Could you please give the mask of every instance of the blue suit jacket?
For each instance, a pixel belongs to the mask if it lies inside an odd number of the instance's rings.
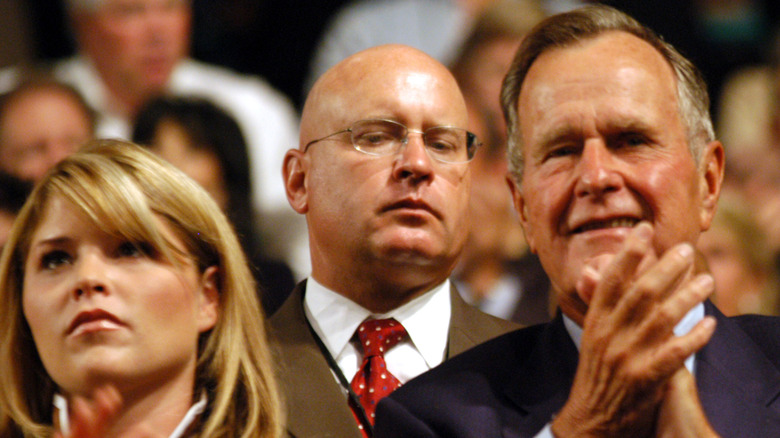
[[[515,331],[479,346],[412,380],[380,403],[377,413],[376,437],[462,437],[485,438],[534,437],[562,407],[567,398],[577,366],[578,351],[567,333],[560,314],[552,322]],[[705,312],[717,318],[717,327],[712,339],[696,356],[696,381],[703,407],[714,429],[724,437],[780,437],[780,318],[753,316],[726,318],[711,303],[705,302]]]

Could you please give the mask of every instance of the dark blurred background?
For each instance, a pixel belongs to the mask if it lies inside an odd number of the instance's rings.
[[[300,107],[302,99],[301,88],[315,46],[328,20],[347,0],[193,0],[194,13],[193,56],[198,59],[229,67],[240,72],[260,75],[286,94]],[[780,14],[780,2],[766,0],[614,0],[603,2],[620,8],[651,27],[693,60],[704,72],[714,96],[718,96],[720,87],[727,75],[740,66],[761,63],[768,59]],[[1,0],[0,8],[0,34],[3,38],[0,47],[0,65],[4,66],[26,59],[55,59],[73,53],[73,42],[69,35],[62,0]]]

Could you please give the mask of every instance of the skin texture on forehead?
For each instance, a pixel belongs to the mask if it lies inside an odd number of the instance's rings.
[[[654,107],[658,114],[680,123],[670,128],[684,132],[677,102],[676,79],[670,65],[651,47],[647,43],[632,35],[614,30],[562,48],[548,50],[541,54],[531,67],[521,89],[518,101],[519,105],[532,99],[536,100],[536,105],[527,104],[526,109],[530,108],[537,118],[545,118],[545,113],[556,101],[593,99],[593,117],[598,120],[622,121],[626,123],[637,123],[640,114],[650,126],[656,121],[647,119],[647,115],[641,114],[634,103],[650,106],[662,101],[675,103],[671,105],[659,105]],[[597,45],[600,49],[600,56],[611,61],[613,74],[609,81],[605,80],[602,69],[596,68],[582,68],[574,75],[568,74],[568,89],[562,89],[560,83],[555,87],[539,84],[537,72],[539,64],[545,63],[550,57],[560,58],[567,55],[575,59],[581,53]],[[609,93],[616,95],[625,94],[620,110],[624,112],[608,116],[602,113],[595,113],[597,99]],[[649,77],[659,78],[657,84],[652,84],[653,90],[648,89],[646,95],[642,96],[630,93],[631,89],[641,79],[637,73],[637,66]],[[536,130],[542,125],[531,123],[523,123],[523,135],[526,139],[534,136]],[[572,129],[579,124],[577,119],[568,119],[567,129]],[[631,46],[636,56],[626,57],[626,46]],[[599,44],[603,41],[619,42],[623,44]],[[588,90],[583,88],[583,84],[589,84]],[[641,67],[637,62],[641,56]],[[565,113],[566,118],[574,114]],[[577,95],[571,95],[572,91],[576,91]],[[639,99],[633,102],[628,98]],[[526,119],[521,112],[520,118]],[[604,128],[599,126],[593,126],[597,129]],[[530,84],[535,85],[531,90]]]
[[[455,80],[447,68],[428,55],[416,49],[400,45],[384,45],[365,50],[347,58],[327,72],[315,83],[307,99],[302,113],[300,130],[301,147],[312,140],[345,128],[359,119],[378,117],[403,116],[394,114],[389,106],[396,105],[397,94],[388,92],[388,89],[404,89],[404,98],[411,98],[412,93],[419,102],[425,102],[427,96],[440,90],[452,96],[456,96],[457,111],[463,115],[457,120],[448,120],[446,124],[466,127],[466,114],[465,103]],[[433,119],[444,117],[445,109],[431,106],[424,111]],[[360,110],[359,102],[370,102],[369,114]],[[383,98],[387,100],[386,107],[382,104]]]

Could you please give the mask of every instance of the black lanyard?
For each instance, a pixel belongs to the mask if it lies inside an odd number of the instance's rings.
[[[363,407],[360,402],[356,393],[352,390],[351,385],[344,375],[339,366],[313,328],[307,317],[304,317],[312,336],[331,369],[336,376],[340,383],[348,391],[348,402],[357,415],[357,418],[363,427],[364,431],[368,437],[373,437],[373,428]]]

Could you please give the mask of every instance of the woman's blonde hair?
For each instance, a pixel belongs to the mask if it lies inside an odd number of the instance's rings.
[[[97,140],[87,145],[85,149],[61,162],[37,185],[19,214],[0,258],[0,395],[0,437],[52,435],[52,398],[57,387],[44,368],[23,315],[21,302],[25,260],[32,235],[41,221],[51,200],[56,197],[69,201],[86,215],[103,231],[137,242],[147,242],[172,263],[179,263],[183,255],[160,233],[154,218],[161,218],[185,244],[186,251],[202,271],[211,266],[218,266],[220,291],[218,321],[213,329],[202,334],[200,339],[194,393],[195,398],[205,391],[208,396],[208,407],[200,419],[196,435],[206,437],[278,437],[282,429],[281,411],[266,334],[265,321],[257,299],[254,281],[234,231],[217,205],[204,190],[182,173],[150,152],[128,142],[112,140]]]

